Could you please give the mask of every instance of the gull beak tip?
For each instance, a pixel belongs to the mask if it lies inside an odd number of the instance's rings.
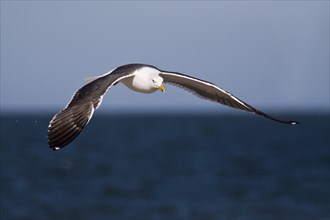
[[[165,92],[165,89],[163,85],[162,84],[159,86],[159,90],[162,90],[160,91]]]

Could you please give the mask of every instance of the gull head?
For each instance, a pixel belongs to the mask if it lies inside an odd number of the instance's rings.
[[[158,90],[165,91],[163,84],[163,78],[158,75],[162,72],[156,68],[149,66],[141,66],[143,67],[139,68],[133,72],[133,77],[129,77],[122,80],[120,81],[126,86],[134,91],[142,93],[152,93]]]
[[[151,86],[157,90],[158,89],[162,91],[163,92],[165,92],[165,89],[162,83],[163,83],[163,78],[158,75],[156,76],[151,78]]]

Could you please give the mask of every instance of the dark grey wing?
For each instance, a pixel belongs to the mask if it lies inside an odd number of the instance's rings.
[[[67,145],[78,136],[85,126],[89,121],[93,114],[95,108],[92,103],[87,103],[71,107],[66,108],[61,111],[57,114],[55,116],[51,121],[48,128],[48,141],[49,147],[53,149],[53,150],[57,150]]]
[[[48,129],[48,143],[49,147],[55,150],[62,148],[68,144],[72,141],[78,136],[85,126],[91,119],[95,110],[99,107],[102,101],[104,95],[110,87],[124,78],[131,77],[131,75],[117,74],[110,74],[100,77],[84,86],[77,91],[67,106],[53,117],[49,124]]]
[[[165,83],[169,83],[187,90],[192,92],[196,95],[200,97],[208,100],[217,102],[227,106],[258,114],[270,119],[283,123],[290,124],[296,124],[299,122],[293,121],[284,121],[276,118],[256,109],[250,105],[239,99],[230,93],[224,90],[212,83],[199,79],[186,75],[180,73],[172,72],[162,71],[160,75],[164,80]]]

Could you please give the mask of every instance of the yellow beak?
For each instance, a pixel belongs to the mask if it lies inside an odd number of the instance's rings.
[[[163,85],[161,84],[159,87],[159,89],[163,92],[165,92],[165,89]]]

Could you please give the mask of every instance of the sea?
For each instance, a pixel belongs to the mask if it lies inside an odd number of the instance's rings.
[[[256,115],[243,113],[239,114],[194,113],[190,114],[130,114],[122,113],[114,114],[96,113],[84,131],[69,145],[58,151],[51,150],[47,143],[47,127],[55,112],[32,113],[1,113],[1,130],[0,165],[1,176],[0,192],[0,220],[32,219],[37,220],[79,219],[112,220],[256,220],[330,220],[330,120],[329,113],[279,113],[282,118],[298,120],[300,124],[295,126],[278,123]]]

